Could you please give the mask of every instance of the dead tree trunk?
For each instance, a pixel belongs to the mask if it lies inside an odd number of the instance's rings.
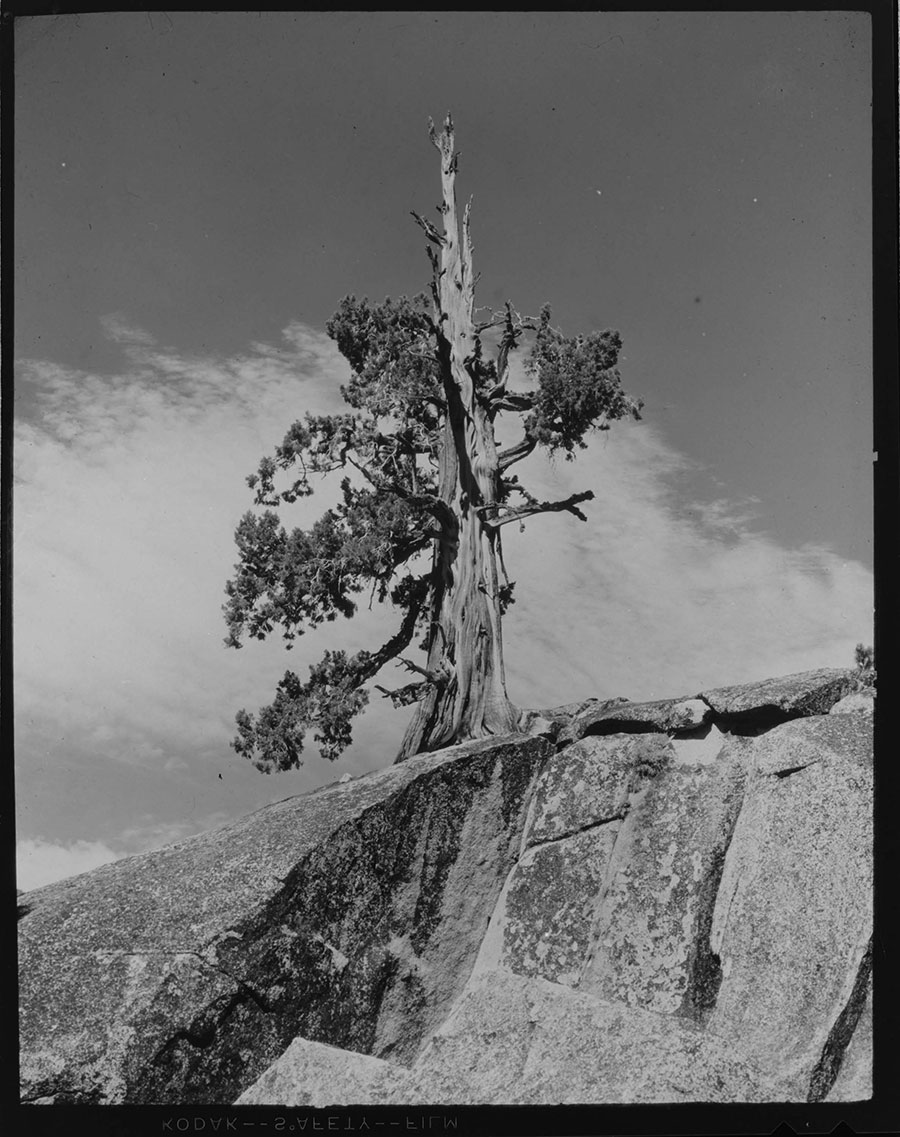
[[[432,140],[441,154],[443,234],[417,216],[432,243],[440,246],[439,256],[429,247],[434,272],[432,288],[446,408],[439,485],[442,507],[434,554],[434,595],[425,672],[430,684],[407,729],[397,761],[422,751],[432,750],[454,742],[515,731],[520,713],[507,696],[503,659],[498,555],[499,529],[488,523],[496,517],[500,480],[500,466],[488,404],[482,397],[481,345],[474,327],[474,278],[469,223],[471,200],[459,220],[455,193],[456,157],[453,148],[453,126],[449,115],[439,136],[431,129]]]

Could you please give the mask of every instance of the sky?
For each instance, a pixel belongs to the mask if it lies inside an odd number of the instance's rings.
[[[535,456],[519,469],[540,498],[594,489],[586,523],[554,513],[505,530],[506,560],[517,594],[504,626],[509,693],[520,706],[546,707],[589,697],[660,698],[822,666],[851,666],[855,643],[873,641],[870,32],[866,13],[157,13],[27,17],[15,24],[16,400],[13,575],[18,886],[27,889],[206,830],[267,803],[391,763],[408,716],[374,695],[349,751],[334,765],[308,747],[300,771],[266,777],[230,749],[235,710],[266,704],[286,666],[302,674],[328,648],[376,648],[396,627],[392,612],[376,608],[301,638],[289,654],[280,641],[225,649],[224,587],[236,558],[233,528],[253,502],[244,480],[303,412],[338,412],[349,369],[323,330],[342,295],[411,295],[428,287],[428,264],[411,209],[432,216],[441,188],[425,120],[453,111],[460,157],[458,192],[474,196],[472,220],[480,303],[535,313],[546,300],[566,333],[618,328],[624,389],[645,401],[643,422],[617,424],[571,463]],[[285,524],[307,526],[336,499],[333,478],[284,512]]]

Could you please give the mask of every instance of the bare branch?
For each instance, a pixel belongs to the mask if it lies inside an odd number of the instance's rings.
[[[535,440],[526,435],[520,442],[509,448],[500,452],[498,456],[499,462],[499,469],[501,473],[517,462],[529,456],[534,450],[537,444]]]
[[[502,326],[506,323],[506,318],[505,314],[494,311],[484,306],[480,306],[474,311],[491,311],[491,319],[474,324],[474,330],[479,334],[491,328]]]
[[[346,460],[355,468],[379,491],[392,493],[406,500],[410,500],[413,495],[402,485],[390,478],[381,474],[376,474],[369,468],[348,455]]]
[[[593,491],[585,491],[558,502],[537,502],[522,507],[510,509],[502,516],[498,518],[484,518],[483,523],[486,527],[497,528],[514,521],[521,520],[528,516],[549,512],[568,511],[583,521],[587,521],[587,517],[577,506],[578,502],[590,500],[594,497]],[[497,508],[497,506],[476,506],[479,512]]]
[[[445,245],[445,238],[430,222],[415,211],[409,211],[419,225],[424,231],[428,239],[439,246]]]
[[[417,590],[411,597],[410,606],[396,634],[392,637],[375,652],[361,651],[355,658],[356,665],[354,678],[356,687],[374,677],[383,666],[408,647],[414,634],[416,625],[427,597],[427,581],[420,577],[416,582]]]
[[[499,384],[486,394],[493,411],[506,410],[521,411],[530,410],[534,405],[534,394],[526,392],[506,392],[504,384]]]
[[[437,672],[421,666],[408,658],[403,657],[398,659],[397,666],[402,666],[411,671],[422,675],[429,683],[438,684],[446,681],[450,677],[443,672]]]
[[[487,311],[491,313],[491,319],[476,326],[481,330],[485,330],[491,327],[505,327],[510,324],[515,329],[517,336],[522,332],[529,330],[536,330],[539,326],[539,318],[531,316],[523,316],[513,308],[510,301],[506,301],[503,310],[496,310],[487,305],[479,306],[475,311]]]
[[[424,681],[414,682],[392,690],[376,683],[375,689],[381,692],[384,698],[390,698],[395,707],[408,705],[421,700],[433,685],[446,682],[447,676],[434,672],[422,667],[410,660],[405,658],[398,660],[398,666],[403,666],[424,676]]]
[[[433,530],[428,532],[427,537],[439,536],[442,531],[455,525],[455,519],[451,507],[437,495],[424,493],[414,493],[391,478],[374,472],[348,455],[346,460],[355,468],[380,492],[392,493],[401,498],[414,508],[419,508],[434,517],[437,524]]]
[[[374,685],[376,690],[380,691],[385,698],[389,698],[395,708],[408,705],[421,700],[427,692],[430,686],[427,682],[414,682],[398,689],[390,690],[380,685]]]

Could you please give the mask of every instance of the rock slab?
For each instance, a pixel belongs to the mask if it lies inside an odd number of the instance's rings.
[[[372,775],[272,805],[224,829],[33,892],[22,899],[29,913],[19,921],[22,1100],[105,1103],[229,1102],[262,1073],[298,1035],[334,1046],[404,1059],[443,1018],[468,977],[501,887],[517,855],[531,785],[549,753],[549,740],[516,736],[422,755]]]
[[[727,854],[710,933],[710,949],[720,962],[722,982],[708,1026],[722,1037],[740,1045],[761,1064],[790,1073],[807,1093],[835,1023],[850,1002],[872,936],[872,762],[871,721],[867,716],[827,715],[785,723],[754,740],[752,750],[754,770]]]
[[[380,772],[279,803],[216,832],[19,897],[23,1098],[28,1102],[261,1102],[324,1107],[341,1104],[856,1101],[871,1095],[872,847],[872,715],[844,696],[854,673],[825,670],[653,704],[594,701],[549,713],[537,732],[422,755]]]

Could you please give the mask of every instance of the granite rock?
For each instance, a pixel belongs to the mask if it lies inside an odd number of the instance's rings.
[[[440,1023],[471,970],[496,899],[518,851],[528,795],[550,749],[547,739],[515,736],[426,754],[367,776],[266,807],[220,830],[32,892],[21,899],[30,910],[19,922],[21,1070],[22,1098],[62,1103],[231,1102],[299,1036],[360,1052],[414,1054],[426,1032]]]
[[[853,1102],[871,1096],[872,846],[872,715],[859,712],[855,672],[828,669],[653,703],[589,700],[523,718],[523,733],[426,754],[268,807],[214,832],[18,896],[22,1097],[29,1103],[248,1103],[289,1105],[491,1103]]]
[[[760,1064],[789,1074],[818,1101],[831,1086],[814,1078],[839,1017],[861,1012],[860,975],[870,964],[872,925],[872,781],[871,720],[860,716],[825,716],[783,723],[752,743],[752,771],[724,865],[709,937],[711,953],[718,958],[723,979],[708,1026],[722,1037],[741,1044]],[[844,1030],[850,1038],[855,1020]]]

